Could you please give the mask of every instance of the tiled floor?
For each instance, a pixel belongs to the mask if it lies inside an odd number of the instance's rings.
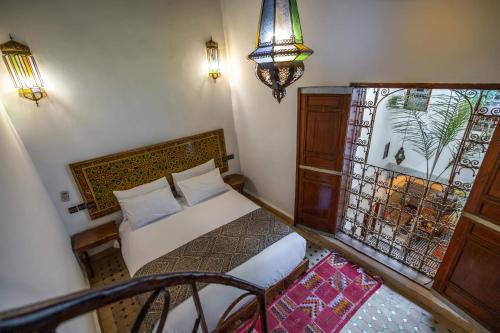
[[[384,284],[358,311],[357,313],[342,330],[343,333],[374,332],[429,332],[456,333],[464,331],[452,325],[443,319],[439,318],[400,295]]]
[[[398,332],[428,332],[451,333],[459,333],[466,332],[461,329],[456,327],[452,324],[420,307],[387,286],[383,285],[361,307],[341,331],[343,333],[360,333],[385,332],[389,333]],[[312,266],[329,253],[328,250],[317,247],[313,244],[309,244],[307,254]]]
[[[139,306],[134,299],[126,299],[102,308],[98,310],[98,315],[102,331],[102,333],[122,333],[129,332],[132,325],[139,312]],[[91,257],[91,264],[96,275],[91,279],[91,284],[96,287],[106,285],[131,278],[130,277],[121,255],[120,249],[111,248],[95,256]]]
[[[341,333],[404,332],[427,332],[460,333],[465,332],[420,307],[387,286],[383,285],[380,289],[376,291],[358,311],[342,330]],[[92,258],[91,263],[96,273],[92,281],[92,286],[99,286],[130,278],[119,249],[110,249]],[[136,317],[139,307],[133,299],[119,302],[106,307],[98,311],[103,333],[116,333],[129,332],[131,325]],[[307,251],[307,256],[312,266],[328,254],[328,250],[309,244]]]

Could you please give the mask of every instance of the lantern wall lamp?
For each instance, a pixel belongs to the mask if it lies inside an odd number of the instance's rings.
[[[6,66],[14,85],[18,90],[19,95],[33,101],[38,105],[38,101],[48,95],[45,91],[43,82],[35,60],[28,46],[24,45],[13,40],[12,36],[10,36],[10,41],[0,45],[0,50]]]
[[[219,60],[219,54],[218,43],[212,40],[212,37],[210,40],[206,42],[207,57],[208,65],[208,75],[215,81],[221,76]]]
[[[296,0],[263,0],[256,42],[256,49],[247,57],[256,63],[256,74],[258,79],[273,90],[273,96],[280,102],[286,94],[286,88],[300,78],[304,72],[304,66],[303,61],[311,55],[314,51],[304,45],[302,31],[297,4]]]

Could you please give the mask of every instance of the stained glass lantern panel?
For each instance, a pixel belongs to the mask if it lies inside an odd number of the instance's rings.
[[[256,41],[256,48],[248,57],[257,64],[256,69],[257,77],[265,84],[273,89],[273,95],[280,101],[286,95],[285,88],[301,77],[304,71],[304,66],[302,62],[314,52],[303,44],[303,38],[298,9],[296,0],[263,0],[261,14]]]

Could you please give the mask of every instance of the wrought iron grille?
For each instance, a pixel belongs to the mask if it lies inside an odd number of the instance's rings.
[[[407,89],[371,88],[359,88],[354,90],[353,101],[354,120],[350,123],[353,134],[350,144],[351,150],[348,161],[348,178],[343,206],[343,217],[340,232],[373,248],[432,278],[434,277],[445,253],[490,141],[494,130],[500,119],[500,110],[497,99],[500,95],[499,91],[473,90],[449,90],[450,94],[455,94],[465,100],[470,110],[470,115],[454,158],[450,162],[448,176],[432,180],[407,168],[396,166],[386,167],[370,164],[368,160],[377,111],[382,102],[390,96]]]

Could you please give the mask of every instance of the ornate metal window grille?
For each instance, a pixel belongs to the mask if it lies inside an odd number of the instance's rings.
[[[465,99],[472,111],[458,149],[457,157],[453,160],[449,177],[445,180],[434,181],[417,176],[402,168],[385,168],[369,164],[368,159],[377,109],[386,98],[405,89],[373,88],[356,88],[353,95],[354,120],[350,124],[354,133],[352,137],[345,199],[343,205],[343,217],[340,232],[373,248],[377,251],[397,260],[431,278],[434,277],[445,253],[490,141],[494,130],[500,119],[500,109],[494,102],[499,91],[473,90],[450,90]]]

